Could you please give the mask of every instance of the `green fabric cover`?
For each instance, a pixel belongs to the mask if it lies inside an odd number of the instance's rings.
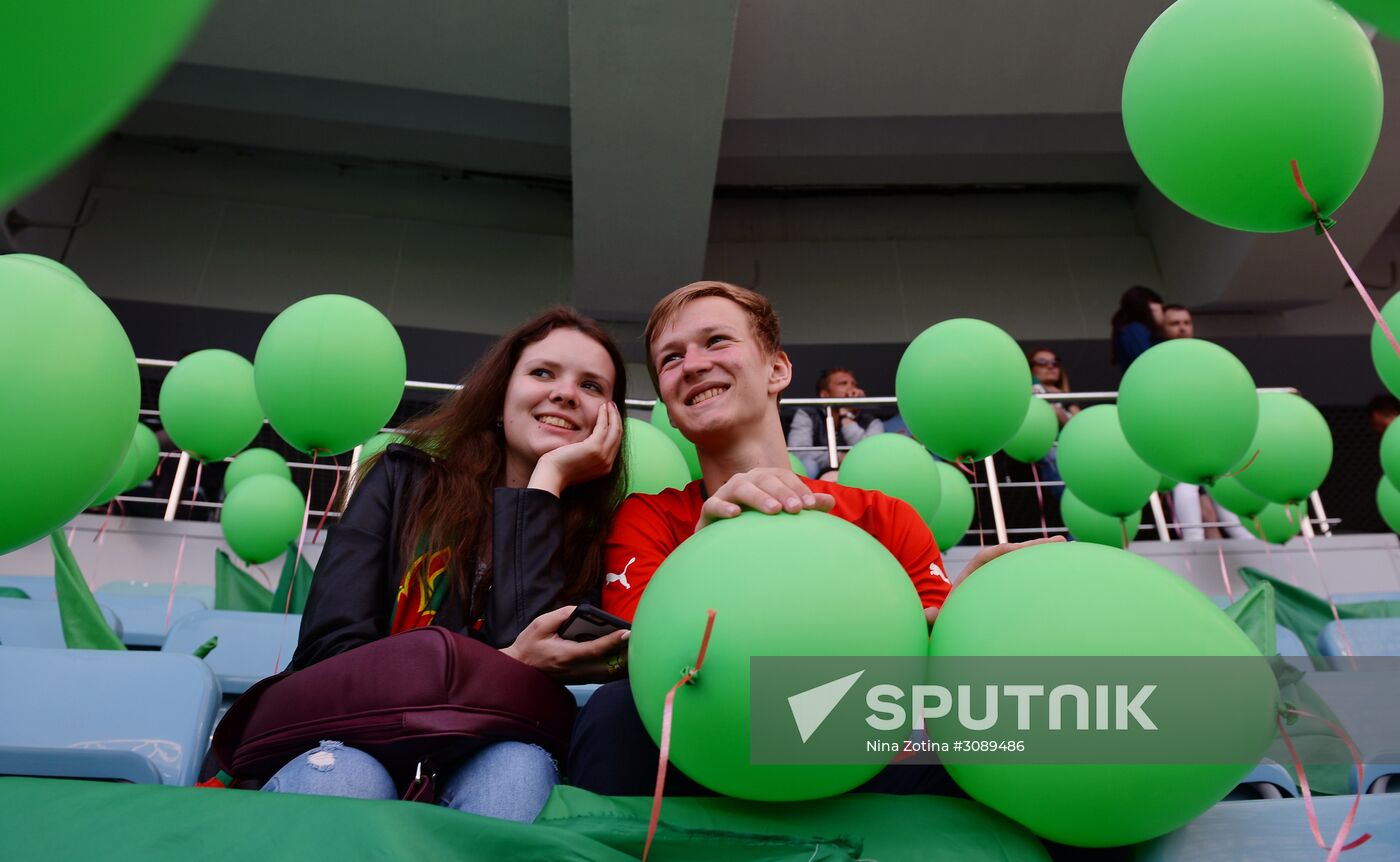
[[[644,818],[581,818],[542,825],[523,824],[475,816],[432,805],[214,789],[0,777],[0,810],[6,811],[6,826],[0,840],[4,859],[42,859],[46,862],[136,862],[182,862],[210,857],[221,862],[281,860],[405,860],[413,862],[482,860],[630,862],[639,858],[647,824]],[[815,842],[791,837],[665,828],[658,831],[651,858],[668,862],[724,859],[742,862],[854,862],[860,847],[838,842]],[[905,830],[910,824],[892,817],[889,822]]]
[[[272,609],[273,593],[233,562],[223,550],[217,550],[215,568],[215,609],[220,610],[255,611],[266,612]]]
[[[1276,600],[1277,622],[1297,634],[1311,657],[1320,657],[1317,645],[1318,637],[1323,627],[1333,621],[1332,611],[1326,600],[1308,591],[1281,581],[1253,568],[1241,567],[1238,572],[1248,587],[1267,582],[1272,585]],[[1376,618],[1400,617],[1400,601],[1376,601],[1350,604],[1337,604],[1337,614],[1342,620]]]
[[[314,570],[304,556],[298,556],[295,544],[289,543],[283,567],[276,590],[271,602],[270,610],[281,614],[285,609],[292,614],[302,614],[308,599],[314,574]],[[289,591],[292,597],[289,606],[287,601]]]
[[[66,647],[72,649],[126,650],[125,646],[108,625],[69,547],[62,530],[51,533],[51,543],[55,565],[55,588]]]
[[[1051,859],[1042,844],[1030,831],[988,808],[970,800],[932,796],[892,796],[872,794],[849,794],[832,798],[796,803],[761,803],[722,797],[667,797],[663,804],[660,823],[673,830],[712,830],[814,836],[813,840],[848,842],[862,848],[861,858],[892,862],[934,859],[1009,861]],[[557,786],[536,823],[567,827],[595,838],[628,823],[640,825],[644,836],[653,801],[648,797],[609,797],[596,795],[572,786]],[[673,858],[670,854],[654,856],[665,861]]]
[[[0,598],[29,599],[31,598],[25,591],[17,587],[0,586]]]

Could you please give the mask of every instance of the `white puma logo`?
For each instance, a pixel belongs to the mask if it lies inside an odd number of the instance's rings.
[[[949,577],[942,571],[936,563],[931,563],[929,567],[930,575],[934,577],[942,580],[946,583],[951,584]]]
[[[623,568],[621,574],[607,573],[605,580],[605,586],[609,585],[615,582],[620,582],[624,588],[630,590],[630,585],[627,579],[627,572],[630,567],[635,561],[637,557],[632,557]]]

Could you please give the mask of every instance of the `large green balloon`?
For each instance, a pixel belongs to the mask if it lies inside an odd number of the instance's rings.
[[[406,378],[406,360],[402,343],[392,324],[371,305],[349,296],[327,294],[303,299],[284,310],[268,327],[261,340],[254,361],[257,395],[275,431],[294,447],[304,452],[335,455],[349,450],[383,427],[400,403]]]
[[[684,458],[692,480],[697,480],[702,477],[702,473],[695,444],[688,439],[675,427],[671,423],[664,402],[658,399],[653,407],[650,420],[651,425],[661,430],[673,442]],[[798,466],[794,471],[805,475],[805,468]]]
[[[1129,445],[1119,425],[1117,407],[1104,404],[1091,407],[1074,416],[1061,432],[1057,457],[1057,463],[1064,481],[1080,500],[1102,513],[1125,517],[1141,510],[1159,484],[1159,474],[1144,462]]]
[[[285,459],[275,451],[264,448],[252,448],[244,451],[232,460],[226,471],[224,478],[224,491],[227,496],[241,482],[254,475],[267,475],[278,476],[291,482],[291,470]]]
[[[909,503],[924,521],[931,524],[940,504],[942,484],[936,461],[922,445],[911,438],[898,434],[876,434],[860,440],[841,462],[838,477],[839,483],[846,486],[878,491]]]
[[[814,799],[842,793],[871,778],[880,768],[879,764],[755,765],[750,762],[750,659],[754,656],[919,656],[926,649],[927,627],[918,595],[902,566],[870,534],[835,516],[809,510],[796,515],[749,512],[705,527],[678,547],[657,570],[641,600],[633,623],[629,652],[632,692],[643,721],[654,740],[660,736],[663,701],[685,666],[694,664],[710,608],[717,612],[700,684],[685,687],[676,697],[671,742],[671,761],[689,776],[719,793],[757,801]]]
[[[365,463],[383,451],[389,445],[395,443],[403,443],[404,439],[401,435],[387,432],[379,432],[361,444],[361,450],[359,459],[360,463]]]
[[[1172,491],[1179,483],[1174,479],[1165,475],[1161,475],[1157,489],[1158,493],[1167,493]]]
[[[1400,487],[1400,422],[1391,422],[1382,436],[1380,447],[1380,460],[1383,472],[1388,477]]]
[[[1158,564],[1129,552],[1085,542],[1034,545],[992,560],[950,594],[932,631],[930,649],[933,656],[1260,656],[1250,639],[1198,588]],[[1051,840],[1083,846],[1113,846],[1139,842],[1180,827],[1222,799],[1264,753],[1273,738],[1278,695],[1266,665],[1260,664],[1258,708],[1222,713],[1201,709],[1201,734],[1223,732],[1256,742],[1255,750],[1240,750],[1238,764],[948,764],[948,771],[968,794]]]
[[[74,158],[117,121],[173,60],[208,6],[208,0],[170,0],[154,3],[113,3],[100,0],[70,2],[6,3],[4,13],[5,38],[0,64],[6,80],[18,83],[6,91],[5,132],[0,138],[0,210]]]
[[[1004,446],[1004,450],[1009,457],[1024,463],[1033,463],[1044,459],[1052,449],[1060,429],[1058,418],[1052,406],[1046,401],[1038,397],[1032,397],[1025,417],[1018,431]]]
[[[1120,549],[1124,548],[1125,531],[1129,542],[1135,539],[1141,526],[1141,510],[1135,512],[1125,519],[1101,513],[1079,500],[1069,489],[1061,496],[1061,513],[1065,526],[1076,540],[1098,544]]]
[[[1279,233],[1313,225],[1314,212],[1295,186],[1289,162],[1296,159],[1308,189],[1325,217],[1347,200],[1366,171],[1378,141],[1383,109],[1382,85],[1376,57],[1363,31],[1347,13],[1321,0],[1177,0],[1145,32],[1128,65],[1122,89],[1123,125],[1133,154],[1151,182],[1178,206],[1205,220],[1239,230]],[[1306,63],[1282,62],[1305,45]]]
[[[1274,544],[1283,544],[1301,532],[1302,522],[1307,516],[1306,505],[1299,504],[1286,506],[1276,503],[1269,503],[1263,510],[1249,518],[1241,517],[1241,522],[1247,531],[1259,538]]]
[[[0,387],[0,469],[0,555],[44,537],[86,508],[121,466],[138,415],[140,388],[134,352],[123,328],[108,308],[75,276],[32,260],[0,255]],[[27,420],[43,421],[42,445],[36,445],[34,430]],[[5,26],[15,35],[14,23],[6,19]]]
[[[1400,491],[1391,480],[1383,476],[1378,483],[1376,494],[1377,507],[1386,524],[1393,532],[1400,533]]]
[[[1378,325],[1373,323],[1371,330],[1371,354],[1374,366],[1383,384],[1393,394],[1400,398],[1400,358]],[[1386,302],[1382,308],[1381,313],[1392,333],[1400,340],[1400,300],[1400,294]]]
[[[936,462],[941,484],[940,503],[929,525],[941,552],[945,552],[959,543],[972,524],[976,506],[973,489],[960,469],[949,463]]]
[[[107,504],[127,489],[136,466],[135,461],[134,433],[133,440],[125,452],[120,466],[92,502],[90,506],[101,506]]]
[[[250,443],[262,428],[263,416],[254,385],[252,364],[237,354],[225,350],[207,349],[190,354],[181,360],[170,371],[160,388],[159,407],[162,422],[173,443],[196,459],[205,462],[218,461],[237,453]]]
[[[305,500],[298,488],[289,480],[276,475],[262,474],[249,476],[238,483],[225,499],[220,519],[224,536],[230,547],[244,562],[255,565],[270,561],[286,551],[289,543],[295,542],[303,526]]]
[[[130,490],[145,482],[155,472],[160,456],[160,446],[155,434],[145,423],[137,423],[130,449],[134,452],[132,473],[128,478],[128,487],[122,490]]]
[[[1212,343],[1195,339],[1176,339],[1157,344],[1134,361],[1122,378],[1117,405],[1123,435],[1143,461],[1160,473],[1190,484],[1203,485],[1235,468],[1245,454],[1258,426],[1258,401],[1254,381],[1245,366],[1229,351]]]
[[[789,452],[788,455],[791,468],[798,476],[806,476],[806,469],[799,458],[793,453]]]
[[[1209,489],[1210,496],[1228,511],[1245,520],[1252,518],[1270,505],[1269,501],[1242,486],[1237,477],[1225,477],[1215,481]]]
[[[896,374],[896,393],[901,414],[914,437],[945,459],[982,459],[999,450],[1018,432],[1029,408],[1031,378],[1026,358],[1014,340],[1001,329],[982,320],[960,318],[940,322],[918,335],[904,352]]]
[[[1333,454],[1333,442],[1328,424],[1319,411],[1301,396],[1285,393],[1262,393],[1259,397],[1260,417],[1256,435],[1248,450],[1248,458],[1257,450],[1258,456],[1238,474],[1239,483],[1247,489],[1273,502],[1293,504],[1304,499],[1321,485],[1330,468]]]
[[[649,424],[629,417],[625,419],[623,448],[625,452],[628,493],[655,494],[666,488],[683,488],[691,481],[689,470],[681,453],[666,434]]]
[[[1400,6],[1392,0],[1335,0],[1338,4],[1360,20],[1373,25],[1383,33],[1393,39],[1400,39]]]

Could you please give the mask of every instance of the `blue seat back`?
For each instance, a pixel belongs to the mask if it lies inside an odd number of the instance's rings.
[[[1343,621],[1341,630],[1336,621],[1328,623],[1319,634],[1318,644],[1319,652],[1325,656],[1346,656],[1345,645],[1350,642],[1351,654],[1357,656],[1400,656],[1400,618],[1379,619],[1353,619]]]
[[[0,586],[15,587],[25,592],[32,600],[56,600],[55,579],[51,576],[10,575],[0,575]]]
[[[1400,601],[1400,591],[1377,592],[1345,593],[1332,594],[1334,603],[1339,605],[1383,601]]]
[[[62,649],[66,647],[58,603],[54,601],[10,598],[0,598],[0,645],[6,646],[55,648]],[[122,623],[111,608],[100,605],[105,621],[120,638],[123,633]]]
[[[177,596],[171,601],[167,592],[164,596],[146,595],[102,594],[99,599],[101,605],[113,610],[122,623],[122,641],[129,646],[146,647],[159,647],[164,643],[167,632],[166,620],[168,611],[171,626],[188,614],[208,609],[204,603],[192,598]]]
[[[0,676],[8,693],[0,699],[0,773],[133,779],[129,767],[113,773],[114,752],[136,753],[151,763],[163,784],[188,786],[194,784],[207,748],[220,693],[213,672],[204,662],[191,656],[158,653],[8,647],[0,649]],[[90,752],[90,770],[83,770],[84,752]]]
[[[296,648],[302,616],[255,612],[206,610],[186,615],[173,625],[162,647],[163,651],[189,654],[212,637],[218,636],[218,646],[205,658],[218,678],[225,695],[239,695],[259,680],[288,667]]]
[[[94,590],[100,600],[107,595],[131,595],[169,597],[170,583],[165,583],[132,580],[108,581]],[[210,585],[178,583],[175,589],[176,596],[191,598],[199,601],[207,608],[212,609],[215,604],[215,588]]]

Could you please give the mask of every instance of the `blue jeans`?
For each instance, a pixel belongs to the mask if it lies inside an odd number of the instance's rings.
[[[439,804],[472,814],[531,823],[542,809],[552,789],[559,781],[557,769],[549,754],[536,746],[512,740],[492,744],[463,759],[440,784]],[[290,761],[263,786],[264,791],[370,799],[399,799],[399,793],[387,770],[369,754],[334,741],[322,741],[319,746]]]

